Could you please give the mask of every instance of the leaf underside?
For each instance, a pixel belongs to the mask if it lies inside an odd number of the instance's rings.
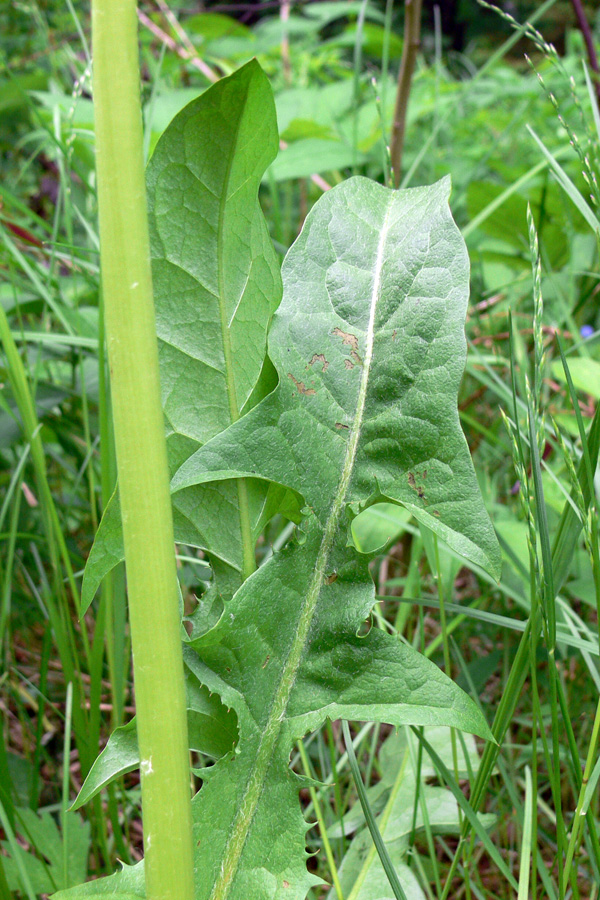
[[[259,183],[278,150],[275,108],[269,82],[257,63],[251,62],[189,104],[176,116],[159,141],[147,168],[147,183],[152,264],[161,381],[170,464],[173,471],[202,444],[224,429],[273,388],[272,366],[265,362],[267,329],[282,296],[279,266],[258,199]],[[222,596],[229,597],[242,581],[244,528],[254,544],[270,518],[280,510],[295,518],[297,513],[293,495],[263,481],[241,482],[233,480],[193,487],[174,498],[174,524],[176,541],[207,550]],[[87,610],[102,579],[124,558],[120,513],[117,495],[106,509],[89,558],[82,591],[82,614]]]

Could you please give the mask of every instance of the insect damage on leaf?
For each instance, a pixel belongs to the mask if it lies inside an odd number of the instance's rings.
[[[339,327],[333,328],[332,334],[341,337],[344,344],[351,346],[354,351],[358,351],[358,340],[355,335],[343,332]]]
[[[329,363],[323,354],[314,354],[307,367],[311,366],[318,362],[322,363],[322,372],[326,371],[329,365]]]
[[[425,494],[424,490],[422,486],[417,484],[415,476],[412,472],[409,472],[407,476],[410,487],[416,492],[420,499],[425,499]],[[426,471],[424,471],[421,477],[426,477]]]
[[[288,376],[293,382],[297,388],[299,393],[307,396],[316,394],[315,390],[311,388],[307,388],[304,382],[299,381],[290,373],[288,373]]]
[[[358,352],[358,340],[355,335],[344,332],[338,327],[333,329],[332,334],[342,338],[342,343],[351,347],[350,355],[354,361],[353,363],[349,360],[344,361],[347,369],[353,368],[354,364],[360,365],[362,366],[362,360]]]

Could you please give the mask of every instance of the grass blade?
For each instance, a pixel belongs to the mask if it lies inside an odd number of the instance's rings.
[[[366,822],[378,854],[396,900],[407,900],[406,895],[401,885],[376,822],[373,812],[369,803],[354,750],[348,723],[345,719],[342,724],[344,739],[350,767]]]

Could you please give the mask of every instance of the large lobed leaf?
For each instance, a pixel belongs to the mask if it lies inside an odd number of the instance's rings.
[[[353,178],[327,193],[314,208],[284,264],[284,300],[274,320],[269,340],[269,353],[279,373],[279,387],[238,423],[215,437],[180,468],[172,482],[175,489],[220,478],[261,477],[290,487],[301,493],[322,523],[328,516],[344,464],[349,466],[342,503],[389,499],[398,502],[459,553],[499,577],[501,553],[481,499],[468,448],[459,424],[457,394],[466,359],[464,323],[468,298],[469,268],[465,245],[448,209],[449,178],[429,188],[392,191],[364,178]]]
[[[309,507],[302,540],[275,556],[238,590],[215,629],[193,642],[186,658],[195,675],[239,714],[240,741],[235,763],[222,761],[209,771],[194,806],[198,869],[197,897],[213,900],[304,898],[312,880],[305,867],[304,824],[297,803],[298,783],[287,767],[292,742],[330,717],[451,726],[490,736],[477,707],[436,668],[413,650],[375,628],[364,639],[357,634],[375,599],[366,559],[347,544],[347,512],[349,506],[385,498],[400,502],[457,550],[497,573],[500,554],[483,505],[456,411],[456,395],[465,360],[464,321],[469,267],[464,246],[447,208],[448,180],[429,188],[396,193],[364,179],[352,179],[320,199],[284,264],[284,300],[272,326],[268,349],[279,373],[279,388],[251,412],[207,444],[180,468],[174,486],[185,486],[213,478],[260,477],[286,485],[301,493]]]
[[[254,60],[187,105],[173,120],[158,143],[147,169],[147,182],[152,263],[163,404],[167,423],[170,466],[175,469],[199,446],[238,419],[242,412],[262,398],[273,386],[272,366],[265,362],[267,328],[282,296],[279,266],[258,199],[260,181],[277,152],[277,128],[273,96],[266,76]],[[296,516],[293,499],[276,487],[257,481],[247,484],[236,480],[198,486],[180,493],[173,504],[176,541],[208,550],[223,596],[230,596],[241,582],[244,527],[252,546],[270,518],[280,510]],[[119,504],[116,494],[104,514],[86,569],[82,594],[82,615],[88,607],[103,577],[124,557]]]

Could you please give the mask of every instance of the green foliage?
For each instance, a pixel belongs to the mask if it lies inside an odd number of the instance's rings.
[[[429,785],[428,780],[437,774],[428,754],[419,755],[417,742],[407,728],[391,735],[382,743],[378,754],[382,772],[381,780],[367,790],[367,800],[376,819],[407,898],[411,900],[424,900],[425,895],[407,863],[406,857],[412,835],[459,834],[461,821],[458,805],[449,790]],[[360,805],[356,802],[342,820],[344,832],[353,836],[340,869],[340,880],[344,894],[350,900],[382,900],[389,897],[390,888],[380,861],[375,853]],[[479,759],[474,738],[467,735],[459,748],[455,773],[461,779],[472,777],[478,771]],[[451,732],[446,728],[428,726],[423,733],[449,768],[453,766]],[[489,814],[480,818],[486,829],[492,826],[495,817]],[[330,838],[339,838],[342,827],[335,825],[329,829]],[[328,900],[335,900],[333,889],[328,896]]]
[[[22,840],[39,849],[40,857],[24,850],[19,844],[2,842],[3,847],[8,853],[8,858],[3,861],[9,887],[12,892],[25,893],[27,887],[22,874],[24,869],[34,894],[50,894],[80,883],[87,876],[91,833],[90,824],[71,812],[66,813],[66,826],[60,831],[53,816],[48,811],[39,815],[27,808],[16,808],[17,832]]]
[[[484,899],[517,891],[561,899],[576,887],[562,888],[555,835],[562,816],[561,846],[578,878],[579,897],[591,897],[600,879],[594,731],[598,680],[598,564],[592,557],[594,504],[585,456],[596,471],[600,430],[596,378],[599,356],[597,205],[599,119],[583,69],[581,36],[563,27],[564,6],[542,4],[542,33],[558,37],[562,74],[549,56],[530,44],[537,75],[522,61],[522,43],[488,57],[489,32],[463,54],[455,52],[444,16],[440,48],[426,29],[411,94],[406,151],[407,187],[452,175],[452,213],[464,234],[471,262],[471,298],[466,328],[470,349],[458,403],[479,484],[502,546],[501,582],[458,554],[396,501],[364,482],[341,515],[330,574],[332,598],[356,572],[365,621],[340,602],[347,619],[335,634],[348,653],[407,640],[438,663],[447,644],[458,684],[483,703],[499,745],[480,746],[481,764],[469,753],[472,773],[461,767],[463,738],[443,740],[431,725],[424,732],[443,763],[478,818],[457,823],[456,797],[413,738],[370,723],[354,731],[358,763],[380,829],[409,896],[451,898],[460,883]],[[155,180],[164,179],[163,208],[178,206],[176,127],[192,115],[226,113],[231,127],[259,134],[243,220],[234,209],[239,247],[227,248],[214,224],[222,199],[231,213],[225,170],[234,139],[215,154],[213,132],[183,136],[193,154],[209,154],[219,172],[214,197],[207,192],[208,175],[190,167],[184,200],[204,198],[184,232],[152,219],[158,267],[156,306],[161,327],[172,475],[196,455],[195,483],[173,493],[188,663],[215,682],[211,719],[191,741],[205,756],[194,760],[198,823],[204,803],[217,822],[227,764],[249,768],[258,726],[246,707],[284,656],[299,607],[271,579],[304,594],[323,521],[307,505],[326,506],[336,475],[320,454],[333,458],[345,435],[326,429],[334,406],[325,403],[334,360],[353,359],[340,337],[311,328],[302,310],[296,330],[310,342],[279,351],[281,380],[294,398],[268,421],[268,437],[249,434],[247,415],[259,417],[284,395],[270,359],[255,377],[278,301],[278,262],[265,235],[257,194],[278,253],[284,255],[322,192],[323,180],[334,186],[357,174],[383,182],[396,72],[380,64],[387,26],[374,4],[367,4],[360,48],[357,20],[362,3],[293,5],[287,29],[273,8],[251,26],[211,11],[190,15],[184,3],[169,2],[201,60],[226,76],[255,55],[272,83],[282,146],[277,154],[271,95],[256,69],[245,69],[246,102],[236,105],[226,78],[207,94],[209,82],[185,56],[189,49],[158,9],[147,13],[178,44],[179,56],[141,25],[145,142]],[[82,812],[91,825],[88,883],[77,895],[143,897],[143,866],[124,866],[115,878],[96,878],[140,857],[138,775],[119,774],[138,766],[134,728],[117,729],[133,711],[118,496],[107,506],[115,482],[98,271],[91,89],[86,54],[67,4],[51,1],[1,8],[3,48],[11,69],[1,71],[0,296],[36,419],[31,431],[47,456],[41,491],[15,393],[14,358],[0,358],[0,635],[3,639],[2,706],[6,724],[0,746],[0,797],[32,876],[48,869],[43,830],[33,839],[21,830],[14,809],[39,806],[42,821],[61,799],[57,744],[66,683],[82,672],[72,771],[75,789],[111,730],[114,735],[83,788],[100,790]],[[337,725],[328,723],[303,742],[312,787],[300,793],[305,820],[319,820],[304,837],[296,790],[307,785],[283,767],[293,743],[282,738],[273,759],[282,786],[275,808],[289,817],[299,883],[305,878],[304,846],[312,856],[309,869],[328,882],[342,881],[344,900],[393,896],[358,807]],[[257,243],[272,280],[248,378],[254,387],[237,423],[256,472],[230,463],[231,416],[225,396],[224,333],[212,315],[232,294],[213,289],[218,254],[240,278]],[[551,686],[548,649],[538,612],[541,578],[534,492],[541,489],[555,592],[557,681]],[[544,360],[534,348],[528,203],[540,240],[542,313]],[[263,450],[305,414],[302,449],[288,472]],[[253,669],[218,668],[218,653],[238,654],[232,639],[246,627],[262,652]],[[247,489],[250,539],[260,569],[245,585],[238,483]],[[532,484],[526,381],[536,371],[534,430],[540,443],[539,478]],[[382,821],[409,739],[414,747],[401,782],[397,832]],[[178,319],[174,299],[212,305],[211,317],[196,331]],[[330,704],[325,688],[333,672],[306,653],[317,703]],[[318,206],[305,227],[315,234],[315,222],[358,182],[351,181]],[[13,891],[26,896],[15,874],[13,844],[0,858]],[[192,404],[176,401],[178,382],[195,383]],[[189,255],[200,235],[211,251],[190,267]],[[392,54],[401,47],[401,14],[388,33]],[[401,471],[399,481],[418,513],[421,498]],[[420,763],[423,781],[408,791],[408,767]],[[501,859],[497,862],[473,822],[482,822]],[[258,621],[263,584],[272,621]],[[572,388],[553,339],[561,333]],[[227,640],[228,609],[243,619]],[[288,37],[290,72],[282,66],[282,37]],[[95,535],[78,603],[78,578]],[[345,321],[338,327],[364,343],[365,336]],[[298,394],[288,372],[316,394]],[[507,411],[515,428],[505,433],[499,411]],[[315,723],[331,711],[319,705],[309,716]],[[197,681],[188,667],[188,707]],[[277,313],[270,342],[285,331]],[[323,884],[309,891],[310,900],[324,900]],[[224,796],[223,815],[231,814],[236,798]],[[371,609],[373,595],[367,563],[377,585],[377,604]],[[477,12],[478,29],[497,17]],[[557,766],[551,740],[558,724]],[[234,699],[228,715],[221,691]],[[310,456],[317,470],[300,470]],[[360,715],[370,716],[366,693]]]
[[[297,804],[298,783],[287,767],[293,743],[329,718],[366,719],[393,723],[450,725],[488,737],[487,724],[472,702],[433,665],[408,646],[377,629],[358,635],[375,599],[367,558],[348,543],[349,513],[377,500],[396,501],[467,558],[498,574],[500,557],[454,406],[465,357],[463,326],[468,289],[468,261],[460,235],[448,211],[449,182],[398,193],[363,179],[351,179],[321,198],[283,264],[284,297],[269,332],[269,353],[279,376],[278,387],[254,408],[251,402],[264,363],[266,326],[280,287],[256,198],[258,184],[252,173],[264,171],[266,81],[254,62],[218,84],[180,113],[158,144],[148,174],[164,406],[174,445],[186,449],[175,479],[175,508],[181,511],[181,491],[206,491],[194,504],[201,522],[211,522],[211,496],[203,485],[224,482],[240,500],[236,513],[243,524],[240,484],[262,485],[262,506],[272,483],[302,496],[305,506],[298,538],[249,577],[227,600],[232,578],[215,568],[216,588],[228,602],[213,628],[194,627],[185,658],[190,671],[237,713],[240,737],[233,763],[229,755],[202,772],[203,785],[194,803],[197,897],[266,897],[281,893],[301,900],[314,882],[305,867],[304,823]],[[92,773],[86,797],[136,761],[131,727],[114,735]],[[223,559],[217,537],[203,545],[212,559]],[[234,119],[222,116],[224,107],[238,111]],[[204,445],[189,457],[191,442]]]
[[[209,694],[208,690],[198,683],[190,671],[187,676],[188,704],[187,714],[190,751],[200,753],[211,759],[218,759],[231,752],[237,741],[238,735],[235,714],[230,710],[225,709],[217,696]],[[135,716],[124,726],[115,729],[105,747],[94,763],[72,807],[78,809],[87,803],[103,789],[123,775],[140,767],[140,756],[137,737]]]
[[[469,454],[453,405],[464,366],[465,350],[462,330],[468,292],[468,262],[461,239],[447,209],[449,182],[397,194],[366,180],[351,179],[325,195],[314,208],[284,264],[284,299],[270,333],[269,352],[279,374],[279,388],[249,414],[184,463],[173,480],[175,490],[213,478],[262,477],[300,492],[324,529],[344,473],[340,507],[377,500],[396,500],[462,555],[498,575],[500,559],[495,538],[481,501]]]
[[[273,377],[265,360],[267,327],[282,295],[279,268],[256,195],[260,180],[277,151],[277,133],[273,101],[268,82],[258,67],[252,64],[217,85],[178,114],[154,151],[148,170],[149,209],[160,368],[171,465],[175,469],[199,446],[236,420],[268,390]],[[183,492],[175,498],[174,519],[176,541],[206,550],[220,581],[221,596],[230,596],[241,581],[245,561],[272,514],[282,508],[295,517],[293,498],[281,490],[260,482],[231,481]],[[106,512],[86,570],[81,611],[86,611],[102,578],[124,557],[116,497]]]

